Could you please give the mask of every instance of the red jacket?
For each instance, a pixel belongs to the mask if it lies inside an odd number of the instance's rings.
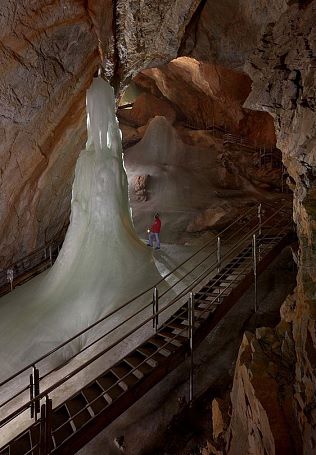
[[[158,218],[156,218],[152,226],[151,227],[151,232],[154,233],[160,233],[161,227],[161,220]]]

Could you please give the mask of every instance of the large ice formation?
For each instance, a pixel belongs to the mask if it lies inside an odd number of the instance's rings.
[[[143,243],[137,238],[132,224],[128,200],[127,181],[122,158],[121,135],[115,113],[113,90],[104,80],[96,77],[87,93],[88,129],[88,138],[86,149],[82,151],[77,163],[73,188],[70,225],[61,251],[52,269],[24,285],[1,299],[0,306],[1,379],[27,364],[120,305],[160,277],[154,265],[151,254]]]
[[[212,136],[208,137],[209,141],[208,146],[190,145],[183,143],[176,130],[165,117],[157,116],[150,122],[145,134],[141,141],[126,151],[125,160],[128,177],[131,186],[130,190],[135,224],[140,233],[145,230],[145,221],[153,211],[158,210],[162,217],[163,223],[162,240],[166,239],[172,242],[179,241],[188,224],[198,215],[200,211],[215,205],[219,205],[223,202],[217,199],[216,192],[218,188],[217,163],[217,145]],[[134,201],[132,183],[137,175],[149,175],[148,191],[149,200],[145,202]]]

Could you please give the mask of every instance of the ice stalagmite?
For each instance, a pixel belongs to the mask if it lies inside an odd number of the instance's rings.
[[[132,225],[128,201],[127,180],[122,159],[121,135],[115,114],[113,90],[103,79],[96,78],[87,93],[88,127],[88,138],[86,149],[82,151],[77,163],[72,198],[70,225],[60,254],[52,269],[33,280],[1,299],[0,308],[1,377],[3,378],[36,358],[133,296],[157,278],[157,272],[149,252],[142,242],[138,240]]]

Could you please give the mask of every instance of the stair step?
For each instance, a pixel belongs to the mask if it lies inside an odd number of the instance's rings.
[[[89,405],[94,413],[94,414],[98,414],[101,411],[106,407],[108,406],[108,402],[104,399],[103,394],[103,389],[95,382],[86,387],[82,389],[82,393],[86,399],[89,403]]]
[[[188,309],[186,305],[186,308],[183,307],[178,310],[174,315],[178,320],[187,321],[188,319]]]
[[[97,382],[103,389],[105,393],[106,400],[110,403],[118,398],[118,397],[124,393],[124,389],[117,383],[118,380],[116,376],[110,371],[108,371],[105,375],[98,377]]]
[[[142,355],[146,356],[148,362],[154,361],[158,363],[163,362],[171,353],[168,349],[168,351],[163,348],[159,352],[157,351],[158,347],[155,345],[150,343],[146,343],[138,347],[136,352],[141,354]],[[161,341],[161,339],[158,340]]]
[[[158,348],[162,348],[162,349],[167,351],[170,353],[172,353],[176,351],[177,349],[177,347],[172,344],[167,342],[163,340],[159,336],[155,335],[155,336],[150,338],[150,343],[154,345]]]
[[[196,300],[197,306],[201,305],[214,305],[215,307],[219,305],[223,302],[223,297],[216,297],[216,298],[209,300],[202,298]]]
[[[30,430],[31,435],[32,447],[34,447],[39,443],[40,439],[40,424],[38,423],[31,427]],[[39,449],[38,447],[34,449],[32,453],[35,455],[39,455]]]
[[[28,430],[27,432],[23,434],[20,438],[16,439],[10,446],[10,450],[9,452],[5,452],[3,453],[8,453],[10,455],[20,455],[26,453],[32,449],[31,442],[30,433]]]
[[[84,396],[80,393],[66,401],[66,405],[69,412],[75,425],[76,429],[78,429],[90,420],[91,416],[87,408],[87,402]]]
[[[180,334],[175,334],[173,330],[174,329],[168,329],[168,327],[164,326],[163,328],[159,329],[158,333],[157,331],[157,336],[159,336],[165,339],[170,340],[171,343],[180,345],[184,343],[187,339],[188,338]]]
[[[175,330],[182,332],[182,334],[185,334],[188,328],[188,325],[182,324],[183,323],[176,321],[178,320],[174,320],[172,321],[168,321],[164,324],[168,327]]]
[[[56,446],[57,446],[68,437],[74,433],[73,425],[67,420],[71,417],[64,403],[62,406],[61,406],[53,412],[52,421],[52,432],[54,441]]]
[[[143,375],[139,372],[136,371],[132,372],[133,368],[129,364],[124,361],[123,361],[111,368],[111,371],[116,375],[118,379],[122,379],[121,380],[119,384],[125,389],[133,387]]]
[[[136,352],[134,351],[132,354],[128,355],[125,359],[133,368],[137,368],[144,376],[152,372],[153,368],[157,366],[158,362],[152,359],[146,360],[147,356],[140,354],[142,353]]]

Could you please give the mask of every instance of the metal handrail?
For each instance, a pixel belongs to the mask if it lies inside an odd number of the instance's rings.
[[[42,246],[34,250],[27,255],[8,265],[0,270],[0,285],[1,287],[5,286],[8,282],[7,273],[9,269],[15,271],[15,275],[12,281],[14,282],[17,277],[19,277],[25,273],[35,269],[37,267],[45,261],[43,260],[39,261],[29,267],[25,267],[24,263],[28,261],[32,261],[38,254],[47,254],[49,248],[53,248],[52,251],[54,253],[62,243],[64,240],[65,235],[59,233],[50,241],[46,243]],[[50,257],[46,257],[47,262]],[[20,267],[24,270],[19,271]]]
[[[132,319],[152,305],[151,301],[139,310],[123,321],[118,325],[113,328],[109,331],[103,334],[78,352],[77,352],[70,357],[65,360],[65,362],[58,366],[59,369],[66,365],[70,361],[77,356],[87,350],[123,325],[128,321]],[[204,259],[197,264],[194,264],[192,268],[176,282],[160,295],[160,298],[165,295],[181,282],[185,278],[194,270],[195,270],[213,254],[216,251],[214,250],[207,255]],[[28,386],[22,389],[4,402],[0,405],[0,409],[6,405],[15,398],[20,395],[30,387]],[[236,221],[222,231],[222,233],[226,232],[234,224],[249,214],[255,207],[253,207],[243,215],[242,215],[235,220]],[[240,230],[245,228],[245,227],[254,220],[251,218],[247,223],[242,226],[236,231],[235,231],[225,240],[228,241],[237,234],[238,234]],[[186,262],[203,250],[207,246],[215,240],[213,240],[208,242],[182,263]],[[42,376],[38,379],[42,380],[54,371],[55,367],[47,372]],[[39,361],[32,363],[31,367],[38,362]],[[111,315],[108,315],[104,318],[107,318]],[[119,309],[114,311],[118,311]]]
[[[120,306],[81,331],[77,333],[70,338],[48,352],[44,354],[24,367],[20,370],[1,382],[0,387],[4,386],[6,384],[14,379],[24,372],[59,350],[76,339],[94,328],[98,325],[118,312],[134,301],[145,295],[148,292],[152,290],[164,281],[186,263],[189,261],[208,246],[216,240],[212,239],[203,245],[189,257],[178,265],[164,276],[157,282],[153,285],[149,287]],[[243,214],[239,216],[236,220],[218,234],[221,236],[230,229],[243,218],[248,215],[258,207],[254,206],[247,211]],[[80,354],[79,351],[76,355]]]
[[[131,330],[100,352],[96,354],[91,358],[58,381],[50,386],[35,397],[26,403],[2,420],[0,422],[0,428],[15,418],[15,416],[19,415],[30,407],[30,405],[46,396],[54,390],[58,388],[70,379],[86,368],[94,362],[112,349],[138,330],[153,320],[153,318],[162,313],[172,306],[189,292],[193,290],[206,276],[216,269],[217,263],[215,262],[205,271],[198,277],[178,295],[153,315],[147,318]],[[246,234],[240,239],[227,251],[223,257],[223,261],[229,257],[231,253],[236,251],[241,244],[248,238],[252,238],[253,233],[258,232],[258,225],[250,231],[252,232]],[[263,227],[277,215],[283,208],[282,206],[262,223],[261,227]],[[274,226],[270,227],[270,231],[276,228]],[[277,225],[282,223],[283,228],[285,227],[281,220]],[[267,232],[264,237],[268,236]]]
[[[70,361],[77,356],[81,354],[87,350],[107,336],[122,326],[128,321],[132,319],[152,305],[152,302],[149,302],[142,307],[123,321],[116,326],[105,333],[101,335],[90,343],[82,348],[79,352],[75,353],[70,357],[68,357],[64,364],[59,365],[59,369],[66,365]],[[216,249],[214,249],[205,257],[197,264],[194,264],[192,268],[187,272],[183,275],[163,292],[159,294],[159,298],[163,297],[185,279],[189,275],[207,260],[211,256],[215,253]],[[232,235],[225,240],[228,241],[248,225],[252,220],[251,220],[245,225],[241,226],[238,230],[231,234]],[[54,371],[54,369],[47,372],[42,376],[40,378],[41,381]],[[196,256],[198,252],[200,252],[205,249],[205,244],[204,247],[196,252],[195,252],[193,256]],[[185,262],[186,262],[193,257],[191,255]],[[113,311],[117,312],[121,307]],[[154,286],[148,290],[152,290],[155,286]],[[106,318],[110,317],[106,314]],[[0,408],[3,406],[1,403]],[[7,405],[7,402],[12,400],[8,400],[6,403]],[[210,241],[213,242],[214,240]],[[179,266],[176,267],[179,268]]]
[[[136,316],[151,305],[151,303],[149,303],[149,304],[142,308],[131,316],[126,320],[121,323],[117,326],[112,329],[108,332],[104,334],[82,350],[74,355],[69,359],[65,362],[65,364],[85,350],[89,348],[108,335],[119,328],[120,327],[126,322],[130,320],[134,317]],[[192,271],[198,268],[210,255],[209,255],[201,261],[198,265],[195,265],[191,271]],[[181,277],[177,283],[175,283],[175,285],[182,281],[185,277]],[[42,377],[40,378],[41,380],[49,374],[52,372],[50,371]],[[8,403],[12,398],[8,400],[7,400],[3,405]],[[63,367],[65,365],[60,365],[59,368]],[[223,231],[223,232],[230,228],[228,227]],[[250,212],[248,210],[244,216],[248,213]],[[200,248],[198,251],[202,250],[204,248]],[[14,398],[15,397],[20,394],[15,394]],[[271,218],[276,214],[274,214],[269,218]],[[25,391],[25,388],[20,392]],[[282,208],[278,209],[282,211]],[[242,215],[239,219],[243,217]],[[250,222],[252,221],[251,219]]]

